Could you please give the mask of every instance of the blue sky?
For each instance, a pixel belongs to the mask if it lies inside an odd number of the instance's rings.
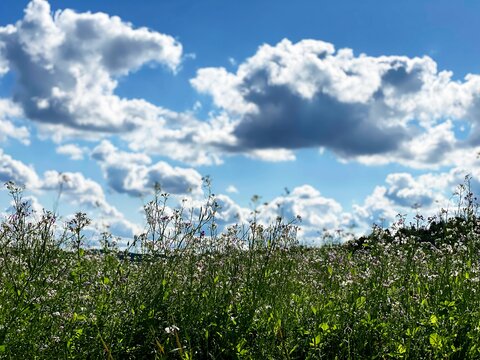
[[[467,173],[472,175],[473,189],[479,188],[479,181],[480,49],[476,37],[480,30],[480,4],[472,1],[340,1],[330,2],[308,1],[156,1],[21,1],[3,0],[0,4],[0,181],[13,180],[25,186],[35,207],[52,209],[62,187],[59,210],[65,218],[77,210],[84,210],[96,219],[96,228],[108,225],[113,233],[126,238],[142,230],[144,222],[139,209],[149,197],[152,186],[157,181],[176,199],[187,197],[196,205],[205,195],[201,186],[201,176],[211,175],[214,190],[223,206],[220,216],[223,224],[248,219],[250,197],[257,193],[268,204],[261,209],[266,222],[281,208],[286,216],[302,215],[302,237],[314,240],[323,228],[334,229],[355,224],[357,231],[365,231],[374,223],[393,221],[397,213],[412,213],[415,203],[428,215],[453,206],[451,194]],[[7,193],[0,192],[0,200],[8,207]]]

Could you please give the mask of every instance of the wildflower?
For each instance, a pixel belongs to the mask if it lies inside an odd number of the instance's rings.
[[[170,326],[165,328],[165,332],[168,334],[173,334],[179,331],[179,328],[175,325]]]

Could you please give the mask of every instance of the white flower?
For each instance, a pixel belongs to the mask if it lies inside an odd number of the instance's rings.
[[[179,331],[179,328],[175,325],[170,326],[165,328],[165,332],[168,334],[174,333]]]

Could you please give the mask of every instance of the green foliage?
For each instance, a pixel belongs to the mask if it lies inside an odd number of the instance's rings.
[[[396,358],[403,359],[474,359],[480,357],[480,227],[469,190],[463,193],[463,205],[451,218],[431,219],[424,226],[421,221],[406,227],[401,221],[389,230],[375,228],[371,235],[342,245],[334,244],[318,248],[299,247],[296,241],[296,226],[279,218],[269,226],[263,226],[254,218],[248,227],[233,226],[220,235],[216,232],[215,218],[218,207],[211,193],[201,209],[189,211],[181,208],[168,215],[165,204],[169,195],[158,192],[147,206],[147,231],[125,250],[114,248],[112,235],[103,234],[101,249],[89,249],[84,246],[84,230],[90,223],[85,214],[79,213],[61,230],[53,213],[33,214],[21,196],[22,190],[10,183],[8,187],[14,201],[13,212],[0,224],[0,358],[71,359],[322,359]]]

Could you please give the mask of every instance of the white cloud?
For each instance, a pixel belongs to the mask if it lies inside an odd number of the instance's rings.
[[[363,231],[367,231],[372,224],[382,224],[386,226],[394,222],[398,214],[407,215],[411,218],[417,211],[426,218],[437,215],[442,209],[448,210],[451,216],[458,207],[458,197],[453,196],[457,187],[464,183],[466,174],[472,175],[471,183],[472,191],[478,195],[480,188],[480,167],[477,165],[471,172],[457,167],[445,172],[435,172],[414,176],[408,173],[393,173],[388,175],[385,180],[385,185],[376,186],[373,191],[364,201],[361,205],[357,204],[353,205],[353,217]]]
[[[233,185],[229,185],[226,189],[226,192],[231,193],[238,193],[238,189]]]
[[[23,194],[22,199],[22,204],[26,204],[26,207],[29,211],[26,213],[28,221],[34,221],[39,219],[44,212],[44,208],[36,196],[32,195],[27,195]],[[8,221],[9,215],[15,213],[17,204],[14,199],[11,199],[8,208],[0,208],[0,221]]]
[[[40,180],[32,165],[28,166],[22,162],[14,159],[9,155],[5,154],[1,148],[0,150],[0,181],[5,182],[12,181],[19,185],[24,186],[30,189],[38,188],[40,184]]]
[[[105,196],[102,187],[96,182],[90,179],[86,179],[80,172],[70,172],[60,173],[54,170],[49,170],[44,173],[40,190],[59,192],[63,196],[65,196],[77,206],[86,206],[92,209],[101,209],[107,213],[113,212],[112,208],[106,203]]]
[[[220,147],[231,141],[231,137],[226,129],[232,126],[227,118],[221,116],[213,118],[207,122],[203,122],[198,120],[188,113],[181,114],[163,110],[159,118],[152,118],[146,119],[138,130],[124,134],[123,137],[129,144],[130,148],[135,151],[144,151],[150,154],[154,154],[164,156],[190,164],[199,165],[222,164]]]
[[[40,138],[52,139],[58,143],[73,139],[98,141],[109,135],[117,135],[128,142],[131,149],[169,157],[173,159],[193,164],[217,164],[221,162],[219,149],[210,144],[217,142],[222,144],[226,143],[224,127],[225,122],[217,119],[207,122],[198,121],[191,112],[179,113],[162,108],[142,99],[126,99],[115,95],[119,78],[124,77],[143,66],[159,64],[175,72],[182,60],[182,46],[173,37],[145,28],[136,28],[117,17],[101,13],[77,13],[69,9],[52,13],[48,2],[44,0],[32,0],[26,9],[24,18],[15,24],[0,28],[0,70],[3,74],[7,71],[15,72],[15,80],[13,98],[25,117],[36,122]],[[13,128],[11,123],[3,121],[0,126],[13,135],[25,137],[25,129]]]
[[[216,219],[217,223],[222,226],[229,226],[229,225],[245,223],[251,211],[236,204],[229,196],[222,194],[218,194],[215,199],[219,207]]]
[[[220,164],[225,154],[240,153],[266,161],[290,161],[295,159],[294,151],[299,148],[314,147],[332,150],[343,160],[352,159],[367,164],[384,164],[394,162],[419,168],[457,165],[458,155],[480,147],[480,133],[478,121],[480,110],[480,75],[470,74],[462,81],[452,81],[452,72],[438,71],[437,64],[430,57],[382,56],[355,55],[351,49],[335,49],[331,43],[308,39],[293,43],[286,38],[274,46],[262,45],[253,56],[236,66],[234,72],[220,67],[201,68],[190,82],[197,91],[209,94],[220,111],[212,112],[206,121],[198,121],[191,112],[179,113],[167,110],[141,99],[124,99],[115,94],[119,79],[146,65],[160,65],[175,71],[181,63],[183,48],[173,37],[145,28],[137,28],[115,16],[99,13],[77,13],[69,9],[52,13],[48,1],[32,0],[25,10],[25,16],[14,25],[0,26],[0,76],[9,71],[16,73],[13,98],[25,116],[37,122],[40,135],[52,138],[58,142],[75,137],[97,141],[107,135],[119,135],[135,151],[144,151],[195,165]],[[28,128],[16,126],[9,116],[2,116],[2,106],[0,102],[0,142],[11,136],[28,144]],[[456,119],[464,119],[470,123],[468,140],[460,142],[455,135],[454,127]]]
[[[342,206],[333,199],[322,196],[319,191],[310,185],[304,185],[295,188],[287,194],[275,198],[266,203],[257,206],[256,222],[266,227],[273,224],[279,215],[283,220],[284,224],[292,221],[299,227],[298,238],[302,243],[308,243],[318,245],[322,243],[322,235],[326,232],[333,232],[340,229],[345,229],[353,223],[353,216],[343,211]],[[234,202],[229,196],[222,194],[217,194],[214,199],[219,207],[215,219],[219,232],[224,231],[228,226],[236,224],[246,225],[254,219],[252,210],[241,206]],[[182,204],[187,212],[193,209],[193,218],[197,218],[200,207],[206,209],[204,200],[199,197],[188,196],[184,197],[175,196],[174,198],[177,202]],[[301,216],[301,221],[297,220],[297,215]],[[247,230],[248,226],[242,229]],[[168,208],[168,213],[172,210]]]
[[[355,56],[350,49],[335,50],[332,44],[315,40],[302,40],[296,44],[286,39],[274,46],[262,45],[255,54],[240,65],[234,74],[223,68],[201,68],[190,82],[197,91],[211,95],[215,104],[231,116],[230,138],[222,150],[251,154],[255,152],[273,149],[292,150],[309,147],[317,147],[332,150],[342,159],[354,159],[369,164],[396,162],[415,167],[437,167],[443,165],[455,165],[452,153],[463,148],[469,149],[480,144],[477,120],[480,109],[480,75],[467,75],[463,81],[452,81],[452,72],[438,71],[435,61],[428,57],[412,58],[401,56],[385,56],[373,57],[362,54]],[[460,141],[455,137],[454,122],[461,118],[472,123],[469,141]]]
[[[32,195],[28,195],[23,197],[23,201],[27,203],[29,207],[33,212],[34,215],[37,216],[42,214],[44,209],[44,207],[40,202],[37,197]]]
[[[385,196],[393,201],[394,203],[404,207],[414,207],[418,206],[427,207],[431,206],[435,202],[436,195],[432,188],[426,185],[422,180],[421,176],[417,182],[412,175],[408,173],[395,173],[387,176],[386,181],[388,188]]]
[[[251,211],[248,209],[240,206],[227,195],[223,194],[216,194],[214,197],[217,206],[215,218],[215,222],[219,227],[218,231],[223,231],[228,226],[236,224],[245,224],[248,220]],[[186,196],[181,199],[177,196],[177,200],[182,203],[185,209],[189,211],[193,211],[194,219],[198,217],[200,208],[201,208],[205,211],[208,207],[205,200],[198,196]],[[212,204],[210,202],[210,210],[214,210],[211,207]]]
[[[444,166],[458,165],[458,160],[464,158],[466,152],[475,152],[474,148],[465,145],[458,141],[455,135],[453,122],[450,119],[445,121],[430,127],[421,132],[416,136],[401,144],[397,150],[388,154],[359,156],[355,159],[360,162],[369,165],[382,165],[394,162],[413,168],[430,168],[435,169]]]
[[[249,104],[243,97],[240,91],[241,80],[237,78],[234,74],[229,73],[225,68],[203,68],[198,70],[196,78],[192,79],[191,83],[197,91],[208,93],[212,96],[217,106],[227,109],[232,112],[239,113],[243,113],[256,110],[254,104]]]
[[[376,186],[371,194],[367,196],[362,205],[355,204],[353,207],[354,218],[361,229],[365,232],[374,224],[387,226],[395,221],[398,214],[414,216],[417,209],[426,216],[431,216],[438,212],[441,208],[448,205],[448,197],[451,193],[453,189],[455,181],[451,174],[443,173],[430,173],[415,177],[408,173],[392,173],[387,176],[385,180],[385,185]]]
[[[391,200],[386,197],[387,188],[383,186],[376,186],[371,194],[367,196],[362,205],[354,204],[353,209],[354,219],[358,227],[360,232],[368,232],[372,225],[375,224],[383,226],[386,226],[394,222],[396,217],[399,212],[399,207],[394,204],[392,200]]]
[[[126,193],[135,196],[139,196],[151,193],[154,188],[156,183],[160,185],[163,191],[176,194],[181,193],[188,193],[201,194],[202,179],[201,175],[195,170],[190,168],[172,167],[167,163],[161,161],[151,165],[151,160],[147,155],[140,153],[132,153],[121,151],[109,142],[104,140],[92,151],[92,157],[98,161],[111,188],[120,193]]]
[[[129,239],[131,243],[134,236],[141,234],[141,227],[127,220],[123,215],[121,216],[104,219],[95,219],[96,224],[100,229],[104,229],[113,235],[126,239]]]
[[[131,24],[123,22],[120,18],[102,13],[77,13],[69,9],[52,14],[48,2],[44,0],[32,0],[25,10],[25,17],[15,24],[0,28],[0,71],[4,73],[8,69],[16,72],[15,100],[22,108],[27,117],[45,124],[56,124],[62,127],[83,131],[103,132],[107,133],[131,130],[141,123],[145,111],[151,111],[152,105],[142,101],[122,99],[113,94],[117,84],[116,78],[126,75],[145,64],[161,64],[175,71],[181,60],[182,47],[173,37],[143,28],[133,28]]]
[[[350,225],[351,221],[351,216],[343,211],[342,207],[338,202],[331,198],[327,198],[321,195],[319,191],[310,185],[304,185],[295,188],[289,193],[271,200],[267,205],[263,205],[259,208],[260,214],[260,218],[264,224],[270,224],[275,220],[277,216],[281,216],[286,222],[295,220],[297,216],[301,217],[299,236],[299,240],[320,244],[322,235],[324,230],[333,231],[344,228]]]
[[[30,134],[28,129],[24,126],[17,126],[14,119],[18,119],[22,116],[22,112],[19,106],[18,106],[11,101],[7,99],[0,99],[0,142],[5,142],[8,138],[12,138],[17,140],[26,145],[30,144]]]
[[[80,173],[67,172],[62,173],[52,170],[44,173],[42,184],[40,189],[44,191],[50,191],[60,193],[60,201],[65,200],[74,205],[76,211],[85,211],[92,219],[92,226],[109,231],[115,236],[128,237],[132,237],[140,232],[140,227],[125,218],[124,214],[120,212],[117,208],[109,204],[102,188],[98,183],[90,179],[86,178]]]
[[[93,225],[101,229],[108,229],[114,236],[128,237],[132,237],[140,232],[141,228],[137,225],[126,219],[124,215],[115,207],[108,203],[101,185],[78,172],[67,172],[61,173],[52,169],[43,173],[43,177],[39,177],[32,166],[28,166],[6,154],[0,149],[0,181],[5,182],[12,181],[19,185],[24,185],[27,191],[33,191],[37,193],[52,192],[60,195],[59,200],[61,204],[64,200],[75,207],[75,211],[85,211],[92,219]],[[36,196],[26,195],[24,200],[29,202],[38,215],[43,209]]]
[[[273,162],[294,161],[296,158],[294,152],[290,150],[284,149],[262,149],[258,150],[253,150],[247,154],[247,156],[261,160],[266,161]]]
[[[82,160],[84,157],[85,153],[88,149],[80,147],[74,144],[64,144],[66,145],[57,146],[56,151],[58,154],[62,154],[67,156],[72,160]]]

